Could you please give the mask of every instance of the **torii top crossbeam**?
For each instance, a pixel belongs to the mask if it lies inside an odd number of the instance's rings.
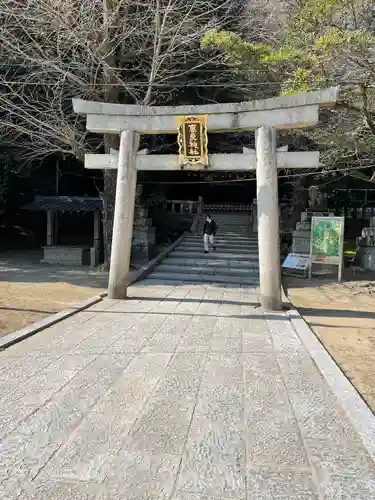
[[[277,129],[287,129],[307,127],[316,124],[319,118],[319,107],[327,107],[332,106],[336,103],[338,96],[338,87],[332,87],[327,89],[311,92],[302,92],[291,95],[239,103],[177,106],[150,106],[128,105],[87,101],[80,99],[73,99],[73,108],[75,113],[87,116],[86,126],[87,130],[98,133],[109,133],[118,134],[125,130],[129,130],[145,134],[176,133],[176,116],[208,115],[208,132],[238,131],[250,131],[262,126],[271,126]]]

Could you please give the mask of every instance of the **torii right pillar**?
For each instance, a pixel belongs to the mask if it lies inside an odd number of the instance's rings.
[[[267,311],[277,311],[282,309],[281,290],[280,245],[279,220],[278,187],[276,143],[276,131],[273,127],[263,126],[256,131],[256,151],[257,163],[256,168],[257,190],[258,232],[259,265],[260,283],[260,300],[262,308]]]

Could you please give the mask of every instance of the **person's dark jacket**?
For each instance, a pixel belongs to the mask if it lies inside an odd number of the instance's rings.
[[[204,234],[211,235],[216,235],[217,227],[217,226],[214,220],[209,221],[211,222],[206,221],[204,225],[204,230],[203,228]]]

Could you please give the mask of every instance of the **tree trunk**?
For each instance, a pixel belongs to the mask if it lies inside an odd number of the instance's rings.
[[[114,84],[112,69],[117,66],[117,62],[114,48],[112,46],[112,30],[111,26],[116,24],[114,19],[110,17],[113,15],[113,4],[112,0],[103,0],[103,29],[102,33],[103,39],[102,49],[103,60],[105,63],[103,68],[104,98],[106,102],[118,102],[118,89]],[[103,233],[104,255],[104,265],[109,268],[112,240],[116,191],[117,177],[117,170],[103,170],[104,186],[103,191],[99,194],[102,200],[103,210]],[[105,153],[109,154],[111,148],[115,149],[119,149],[119,137],[113,135],[105,134],[104,139]]]
[[[102,216],[103,230],[104,259],[104,263],[109,269],[109,262],[110,262],[112,238],[113,229],[114,213],[116,192],[117,176],[117,169],[115,170],[104,170],[103,173],[104,184],[103,191],[99,193],[102,200],[103,210]],[[104,135],[105,151],[106,153],[110,153],[110,148],[118,149],[119,145],[119,137],[111,135]]]
[[[115,200],[116,190],[117,170],[104,170],[104,188],[102,193],[101,191],[101,196],[103,207],[102,219],[103,225],[104,258],[105,265],[109,265],[110,260],[112,239],[114,215]]]

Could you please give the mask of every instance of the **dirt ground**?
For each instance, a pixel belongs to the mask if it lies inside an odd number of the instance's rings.
[[[41,256],[39,252],[18,252],[14,253],[0,253],[0,337],[8,333],[18,330],[45,317],[60,311],[105,291],[108,278],[107,273],[92,271],[85,267],[73,269],[65,266],[42,265],[38,262]]]
[[[307,322],[334,359],[375,413],[375,274],[359,272],[355,274],[349,268],[344,274],[344,282],[340,283],[335,282],[333,278],[320,277],[314,278],[311,282],[298,278],[284,277],[285,290],[290,300]]]

